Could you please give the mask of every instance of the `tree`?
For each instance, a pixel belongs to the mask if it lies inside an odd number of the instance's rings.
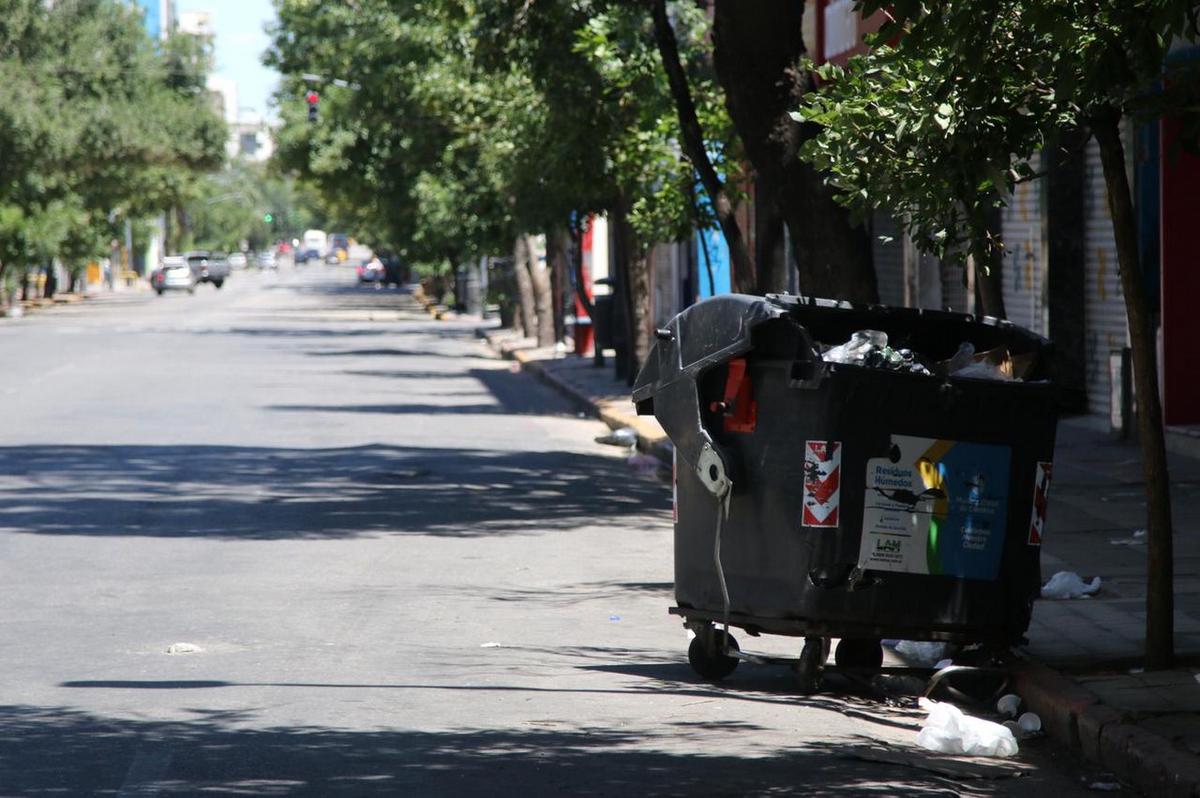
[[[1196,39],[1195,4],[1186,0],[1160,0],[1132,3],[1121,0],[1006,0],[984,7],[966,2],[943,3],[935,13],[916,0],[887,3],[893,20],[880,31],[871,54],[852,60],[847,69],[823,69],[829,87],[798,111],[799,118],[824,125],[820,135],[805,146],[804,157],[829,171],[840,200],[861,213],[877,205],[897,211],[919,246],[945,257],[962,259],[969,250],[982,265],[992,260],[1001,243],[985,219],[1019,181],[1034,176],[1028,160],[1038,151],[1051,160],[1060,156],[1053,144],[1064,130],[1083,130],[1098,141],[1107,188],[1132,347],[1147,504],[1148,554],[1146,666],[1168,667],[1173,657],[1172,522],[1153,329],[1136,240],[1137,233],[1120,129],[1124,118],[1155,118],[1169,111],[1185,118],[1191,141],[1196,141],[1193,66],[1167,64],[1166,51],[1180,37]],[[875,0],[863,0],[860,10],[869,14],[885,5]]]
[[[697,115],[695,104],[684,67],[680,57],[676,35],[668,14],[665,0],[653,0],[651,7],[656,42],[668,80],[673,100],[678,114],[683,148],[710,200],[730,252],[733,268],[733,283],[736,291],[752,292],[756,283],[754,257],[750,251],[735,215],[735,207],[725,182],[718,174],[711,161],[706,140]]]
[[[410,258],[432,272],[488,254],[517,251],[514,242],[530,233],[546,233],[554,262],[562,261],[561,230],[572,231],[578,247],[582,221],[594,213],[610,212],[629,245],[616,250],[634,263],[615,270],[631,277],[622,289],[631,354],[619,367],[632,377],[648,350],[650,333],[647,250],[654,242],[684,239],[696,225],[694,172],[678,152],[679,131],[664,72],[657,59],[650,18],[641,7],[598,0],[508,0],[487,4],[449,0],[413,7],[376,0],[363,0],[354,8],[284,0],[270,60],[285,76],[280,97],[284,126],[279,139],[279,163],[328,195],[336,216],[377,222]],[[721,166],[730,128],[711,79],[693,74],[698,109]],[[690,69],[705,60],[694,56],[706,46],[704,16],[692,3],[676,3],[683,60]],[[561,299],[548,296],[550,276],[527,268],[535,315],[551,322]],[[308,123],[300,97],[307,86],[321,87],[321,120]],[[544,339],[550,325],[538,323]]]
[[[188,37],[180,37],[158,50],[146,35],[137,11],[118,0],[63,0],[50,4],[34,0],[12,0],[6,8],[4,25],[0,26],[0,78],[7,92],[0,109],[0,251],[0,282],[8,268],[39,268],[60,257],[74,273],[87,258],[99,255],[116,232],[114,225],[167,207],[174,187],[195,173],[218,166],[223,158],[225,125],[209,106],[203,90],[207,61]]]
[[[782,220],[789,232],[802,293],[868,302],[878,301],[871,245],[866,224],[854,224],[845,209],[835,202],[820,172],[796,157],[801,145],[816,133],[816,125],[799,123],[789,115],[815,86],[813,72],[804,65],[806,50],[802,33],[806,4],[782,0],[715,0],[713,29],[715,70],[738,133],[754,171],[761,201],[756,207],[756,215]],[[758,293],[787,290],[784,258],[771,256],[782,248],[780,224],[758,225]]]
[[[606,94],[606,116],[612,120],[609,135],[598,143],[611,167],[612,191],[607,206],[614,235],[618,305],[629,345],[629,363],[617,363],[618,374],[633,380],[651,345],[649,247],[655,243],[685,240],[698,227],[707,228],[719,222],[727,236],[741,234],[735,222],[728,228],[738,196],[730,187],[741,179],[733,129],[712,72],[708,22],[702,10],[690,2],[671,5],[671,22],[664,32],[662,20],[649,17],[637,6],[614,4],[594,15],[579,33],[577,48],[585,54],[602,79]],[[697,203],[697,162],[704,164],[702,182],[726,201],[722,207]],[[674,55],[665,69],[662,54],[665,36]],[[687,112],[678,114],[679,91],[687,92]],[[742,276],[753,275],[753,266],[743,251]],[[702,153],[696,154],[696,145],[703,134]]]

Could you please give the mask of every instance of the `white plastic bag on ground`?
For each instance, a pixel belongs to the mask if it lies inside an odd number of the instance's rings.
[[[917,744],[930,751],[955,755],[1009,757],[1018,754],[1018,744],[1011,730],[1000,724],[967,715],[951,704],[921,699],[921,706],[930,713],[917,737]]]
[[[1042,598],[1051,599],[1067,599],[1080,598],[1093,595],[1099,591],[1101,584],[1100,576],[1095,577],[1089,582],[1084,582],[1080,575],[1074,572],[1060,571],[1053,575],[1043,587],[1041,593]]]
[[[637,445],[637,433],[635,429],[631,427],[626,426],[611,430],[609,433],[595,437],[595,441],[599,443],[617,446],[630,447]]]

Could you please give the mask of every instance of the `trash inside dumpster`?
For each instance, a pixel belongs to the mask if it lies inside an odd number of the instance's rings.
[[[879,668],[881,638],[977,643],[1003,650],[1022,639],[1041,587],[1039,557],[1055,439],[1056,404],[1049,376],[1050,342],[1007,322],[946,312],[865,306],[784,295],[722,295],[691,306],[657,333],[657,341],[633,389],[639,413],[657,416],[676,451],[675,612],[695,634],[688,659],[704,678],[722,678],[745,658],[728,629],[806,638],[797,663],[802,677],[816,683],[832,638],[841,638],[834,660],[845,667]]]

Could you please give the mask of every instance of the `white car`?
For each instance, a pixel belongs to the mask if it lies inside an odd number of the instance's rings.
[[[247,265],[247,259],[246,255],[240,252],[232,252],[227,259],[230,267],[236,269],[244,269]]]
[[[197,280],[192,268],[185,258],[176,256],[163,257],[161,265],[151,274],[151,285],[160,297],[166,290],[185,290],[190,294],[194,292]]]
[[[275,252],[271,250],[262,251],[258,256],[258,263],[261,269],[265,269],[272,270],[277,268],[277,260]]]

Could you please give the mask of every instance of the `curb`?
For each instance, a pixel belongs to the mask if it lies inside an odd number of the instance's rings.
[[[64,292],[56,294],[50,298],[38,298],[27,300],[14,300],[9,308],[0,307],[0,318],[20,318],[26,315],[36,313],[42,310],[80,302],[91,298],[89,294],[69,293]],[[14,307],[20,309],[20,313],[15,315],[11,312]]]
[[[411,294],[434,319],[439,320],[454,320],[459,318],[459,314],[443,305],[436,304],[429,298],[425,294],[422,286],[418,283],[414,287]]]
[[[1048,735],[1146,793],[1157,798],[1200,798],[1200,758],[1179,749],[1169,740],[1137,726],[1129,716],[1101,703],[1095,695],[1067,677],[1040,663],[1026,661],[1013,669],[1013,689],[1042,720],[1043,728]]]
[[[584,412],[597,418],[613,429],[630,426],[637,433],[637,449],[646,454],[652,455],[668,466],[673,463],[673,450],[667,436],[655,425],[643,418],[618,409],[615,402],[595,401],[545,368],[540,361],[521,348],[507,347],[484,329],[479,329],[476,334],[504,358],[518,363],[522,369],[528,371],[559,392]]]

